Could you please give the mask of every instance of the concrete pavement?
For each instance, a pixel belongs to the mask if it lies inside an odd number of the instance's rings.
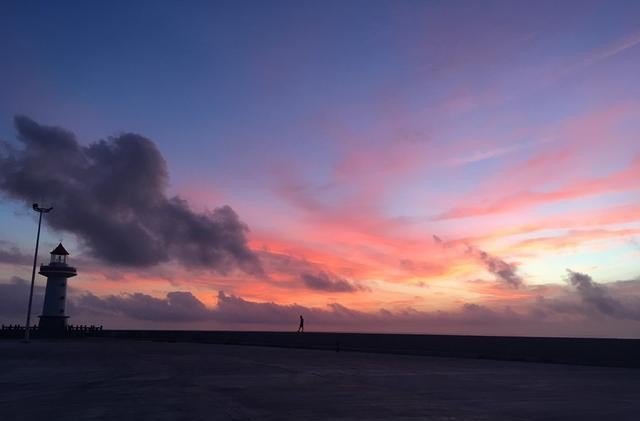
[[[382,420],[636,420],[640,419],[640,369],[613,368],[379,354],[187,343],[163,343],[98,338],[73,341],[35,341],[27,345],[10,339],[0,341],[0,419],[5,420],[225,420],[348,420],[363,419]]]

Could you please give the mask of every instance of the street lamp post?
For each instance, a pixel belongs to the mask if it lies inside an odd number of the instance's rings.
[[[33,210],[39,213],[38,229],[37,232],[36,243],[34,256],[32,273],[30,289],[27,316],[25,328],[25,334],[24,341],[29,343],[30,326],[30,322],[32,302],[36,269],[38,251],[39,241],[41,226],[42,217],[43,213],[47,213],[51,211],[53,207],[46,208],[38,207],[38,203],[33,203]]]

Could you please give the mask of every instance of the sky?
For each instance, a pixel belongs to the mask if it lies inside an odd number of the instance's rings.
[[[308,330],[540,336],[640,337],[640,23],[640,3],[631,1],[346,1],[275,1],[1,2],[0,10],[0,304],[2,323],[24,323],[37,223],[32,202],[55,207],[44,219],[38,262],[47,262],[48,252],[62,240],[79,275],[70,280],[68,311],[72,323],[96,323],[112,328],[294,330],[302,313]],[[46,278],[37,276],[34,315],[39,314]]]

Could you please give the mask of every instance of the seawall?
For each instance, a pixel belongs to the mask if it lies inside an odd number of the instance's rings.
[[[552,363],[625,367],[640,367],[640,339],[561,338],[529,337],[460,336],[452,335],[371,334],[353,333],[310,333],[230,331],[178,331],[156,330],[105,330],[99,335],[105,337],[166,342],[188,342],[313,349],[342,352],[348,351],[467,358],[472,358]]]

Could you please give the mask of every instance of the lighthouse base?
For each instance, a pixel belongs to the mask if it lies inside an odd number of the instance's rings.
[[[62,335],[66,332],[67,322],[68,316],[39,316],[39,332],[45,335],[50,336],[55,336]]]

